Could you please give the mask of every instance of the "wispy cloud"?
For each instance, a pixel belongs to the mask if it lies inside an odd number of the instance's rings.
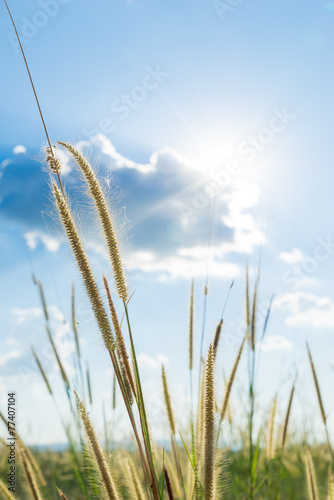
[[[297,248],[293,248],[290,252],[282,252],[278,254],[279,259],[290,264],[298,263],[302,262],[305,256],[305,255],[301,250]]]
[[[26,147],[21,145],[18,145],[13,148],[13,152],[15,155],[19,154],[23,154],[27,152],[27,151]]]
[[[24,234],[24,237],[26,241],[27,246],[32,250],[36,249],[39,243],[43,244],[48,251],[55,252],[59,251],[60,245],[60,241],[58,238],[50,236],[46,233],[39,230],[35,230],[33,231],[29,231]]]
[[[145,353],[140,353],[137,357],[139,367],[142,368],[152,369],[155,370],[160,369],[162,364],[166,365],[167,364],[169,363],[169,358],[162,354],[158,354],[154,356],[149,355]]]
[[[286,338],[281,335],[273,335],[266,337],[262,343],[260,344],[260,348],[264,351],[272,351],[287,350],[291,350],[293,346],[292,342],[288,341]]]
[[[22,355],[21,351],[17,350],[12,350],[0,356],[0,367],[4,367],[12,360],[19,359]]]
[[[210,271],[217,276],[235,277],[239,271],[235,258],[239,255],[252,253],[256,247],[265,243],[265,237],[255,218],[254,211],[258,203],[260,192],[257,186],[245,183],[237,188],[230,186],[218,193],[212,205],[205,193],[205,187],[210,180],[205,173],[193,168],[191,161],[171,148],[165,148],[153,152],[146,163],[138,163],[117,152],[108,138],[100,134],[87,141],[82,141],[77,145],[86,152],[89,158],[99,157],[98,172],[116,221],[116,228],[121,241],[126,241],[122,251],[129,254],[128,267],[142,272],[163,273],[179,277],[199,276],[205,274],[205,266],[209,228],[212,223],[213,231],[210,256]],[[0,186],[2,216],[14,219],[27,228],[24,237],[29,248],[34,249],[43,244],[48,251],[56,252],[60,246],[60,240],[52,235],[53,217],[49,216],[53,211],[48,192],[46,175],[38,162],[23,155],[15,155],[9,167],[3,170],[3,181]],[[61,148],[57,148],[57,154],[65,168],[68,192],[76,198],[75,213],[79,211],[85,190],[71,190],[72,186],[82,185],[82,180],[78,171]],[[99,234],[87,236],[87,246],[103,255],[105,251]],[[131,243],[127,243],[127,217],[131,222]],[[119,209],[120,191],[126,211]],[[49,222],[49,233],[45,232],[45,216]]]
[[[28,308],[24,309],[18,308],[14,308],[12,311],[12,316],[14,323],[19,324],[17,325],[22,325],[37,318],[43,317],[42,316],[42,309],[38,307],[34,307],[32,308]]]
[[[286,293],[275,301],[274,306],[275,308],[285,310],[289,313],[285,321],[286,325],[293,328],[313,328],[332,329],[334,326],[334,302],[329,296],[320,297],[314,294],[303,292],[297,292],[293,293]]]

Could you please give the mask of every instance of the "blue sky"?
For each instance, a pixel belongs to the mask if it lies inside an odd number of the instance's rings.
[[[135,336],[152,413],[160,393],[160,364],[165,361],[180,416],[188,403],[187,330],[190,279],[196,279],[196,351],[198,355],[209,226],[212,219],[208,312],[205,348],[212,337],[230,282],[235,279],[227,313],[217,373],[229,372],[242,334],[245,264],[248,259],[253,282],[261,248],[262,264],[259,323],[273,292],[277,296],[262,354],[258,383],[264,410],[277,389],[285,402],[295,369],[311,382],[304,342],[309,341],[315,359],[328,413],[333,409],[330,389],[332,382],[331,353],[334,346],[333,245],[333,144],[331,131],[334,102],[332,95],[334,2],[244,1],[224,12],[223,2],[172,0],[168,2],[118,1],[55,0],[48,2],[27,0],[21,6],[9,1],[23,42],[52,141],[68,140],[79,145],[96,166],[115,215],[131,290],[135,292],[131,304]],[[18,390],[21,433],[30,432],[30,442],[42,443],[65,440],[51,405],[45,407],[46,395],[29,350],[32,344],[42,357],[53,386],[58,376],[54,362],[43,350],[47,343],[37,291],[31,280],[31,270],[43,281],[54,329],[66,366],[70,369],[72,342],[69,328],[71,283],[75,280],[78,299],[78,318],[85,356],[89,360],[96,397],[93,411],[98,422],[103,399],[110,408],[111,372],[78,275],[54,213],[42,151],[45,138],[28,79],[4,5],[0,19],[3,76],[1,80],[0,187],[1,300],[2,334],[0,340],[0,387]],[[60,152],[64,179],[97,276],[110,271],[96,220],[85,216],[87,200],[76,169],[64,152]],[[310,402],[310,417],[315,416],[314,393],[299,382],[295,412]],[[153,426],[158,437],[162,437],[165,416],[158,412]],[[245,386],[245,362],[239,374],[239,387]],[[120,439],[127,429],[120,424]],[[36,416],[36,408],[43,403],[43,408]]]

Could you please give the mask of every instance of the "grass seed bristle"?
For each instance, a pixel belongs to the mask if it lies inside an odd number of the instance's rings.
[[[164,477],[167,491],[169,500],[174,500],[174,494],[170,478],[167,468],[164,466],[163,470],[164,472]]]
[[[215,400],[214,377],[214,369],[215,361],[213,348],[210,344],[205,371],[205,386],[204,409],[204,440],[203,483],[205,499],[208,500],[215,500],[215,418]]]
[[[53,183],[53,190],[57,206],[63,226],[71,247],[83,280],[98,324],[106,347],[109,350],[115,350],[115,341],[103,303],[87,257],[85,252],[78,232],[73,219],[71,215],[69,207],[66,200],[56,185]]]
[[[101,477],[101,481],[109,500],[119,500],[118,492],[117,491],[109,469],[103,452],[98,440],[93,426],[90,420],[87,412],[84,405],[76,394],[77,399],[79,414],[89,440],[97,468]]]
[[[69,143],[60,142],[60,144],[70,152],[76,161],[82,172],[89,188],[90,193],[95,203],[99,218],[104,234],[113,271],[117,291],[120,298],[125,302],[128,298],[128,291],[126,283],[125,275],[118,243],[112,219],[108,207],[107,203],[99,182],[91,166],[81,153]]]
[[[22,450],[21,450],[20,454],[24,468],[28,484],[29,484],[30,490],[34,500],[43,500],[34,474],[33,469],[28,458],[24,449]]]
[[[168,383],[164,366],[162,364],[162,377],[163,389],[165,404],[167,412],[169,422],[170,430],[172,436],[175,436],[176,432],[176,428],[173,410],[171,402],[171,399],[169,390]]]
[[[191,288],[190,300],[189,321],[189,370],[193,370],[193,347],[194,319],[194,282],[192,279]]]

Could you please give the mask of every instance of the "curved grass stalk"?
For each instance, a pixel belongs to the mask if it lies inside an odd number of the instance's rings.
[[[57,186],[53,183],[53,189],[59,214],[79,269],[81,274],[99,327],[106,347],[109,353],[122,394],[139,449],[143,466],[151,485],[156,483],[152,479],[152,469],[150,473],[145,459],[135,422],[131,409],[115,355],[115,341],[103,303],[101,298],[91,269],[77,230],[73,220],[66,200],[61,193]],[[150,454],[149,459],[149,463],[153,463],[153,458]],[[155,498],[159,498],[158,493]]]
[[[53,191],[60,217],[79,269],[99,327],[106,347],[109,350],[115,350],[115,341],[109,322],[102,300],[99,293],[98,288],[96,283],[79,235],[66,200],[56,185],[53,183]]]
[[[18,40],[21,53],[23,58],[30,82],[31,88],[32,88],[39,113],[47,140],[48,144],[48,156],[50,156],[49,162],[50,162],[51,171],[56,174],[61,192],[64,195],[63,185],[60,176],[60,166],[55,157],[46,125],[40,104],[34,84],[30,70],[23,47],[21,41],[17,28],[10,10],[6,1],[7,0],[3,0],[9,15],[16,35]]]
[[[171,435],[175,436],[176,432],[176,428],[173,409],[172,407],[169,389],[166,375],[164,366],[162,364],[162,377],[163,389],[165,404],[167,412],[170,429]]]
[[[3,497],[1,497],[5,500],[16,500],[16,498],[8,489],[6,485],[0,480],[0,493],[2,493]]]
[[[167,468],[164,466],[163,470],[164,472],[164,477],[167,491],[169,500],[174,500],[174,494],[170,478]]]
[[[81,153],[70,144],[68,143],[58,142],[70,152],[75,159],[83,174],[87,183],[91,195],[95,203],[99,218],[104,234],[113,271],[117,291],[120,298],[125,302],[128,298],[128,291],[119,247],[114,227],[104,195],[98,180],[91,166]]]
[[[31,464],[26,454],[25,450],[22,450],[20,453],[26,476],[31,491],[32,497],[33,495],[34,500],[43,500],[43,498],[40,492]]]
[[[284,421],[282,434],[281,443],[281,448],[283,451],[286,442],[288,426],[291,412],[293,398],[295,390],[295,383],[294,381],[290,394],[289,401],[286,414]]]
[[[139,478],[137,472],[131,459],[128,457],[126,461],[127,474],[127,478],[129,485],[131,489],[135,495],[136,500],[145,500],[145,494],[143,489]]]
[[[109,307],[111,314],[113,326],[115,331],[117,352],[121,370],[126,390],[128,394],[129,400],[132,405],[133,399],[133,394],[136,398],[136,392],[131,369],[124,339],[119,322],[114,304],[111,295],[107,279],[103,275],[103,279],[108,301]]]
[[[64,500],[68,500],[65,494],[58,488],[57,489],[58,493],[60,497]]]
[[[325,411],[321,393],[319,384],[314,364],[310,349],[307,343],[307,347],[308,355],[312,372],[314,382],[316,390],[319,406],[324,426],[326,435],[326,439],[331,459],[332,465],[334,467],[334,456],[333,449],[330,443],[328,427],[327,421],[327,417]]]
[[[313,462],[311,454],[309,450],[306,451],[305,458],[306,470],[307,480],[309,499],[312,500],[319,500],[318,488]]]
[[[203,483],[205,499],[208,500],[215,500],[215,444],[214,433],[215,403],[214,374],[214,367],[215,363],[213,347],[210,344],[207,360],[205,374],[205,387],[204,410],[204,450],[203,473]]]
[[[96,435],[93,426],[85,408],[83,404],[78,397],[77,394],[75,394],[77,398],[78,406],[79,413],[92,449],[93,455],[98,469],[101,477],[101,481],[109,500],[119,500],[119,496],[115,485],[109,469],[104,456],[103,452]]]
[[[231,372],[231,373],[226,386],[224,398],[220,415],[220,420],[218,425],[217,438],[217,444],[218,444],[221,426],[227,410],[230,396],[233,384],[240,361],[243,350],[246,340],[248,336],[247,333],[243,339],[233,366]]]

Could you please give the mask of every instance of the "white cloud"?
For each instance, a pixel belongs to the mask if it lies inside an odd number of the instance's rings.
[[[222,222],[235,231],[233,242],[227,242],[224,246],[225,252],[233,252],[250,254],[254,251],[254,247],[262,245],[266,242],[265,236],[257,226],[255,219],[250,213],[245,213],[245,210],[256,206],[259,200],[260,194],[260,190],[258,186],[251,184],[244,184],[237,189],[225,195],[224,199],[227,202],[228,214],[222,217]]]
[[[88,141],[81,141],[76,144],[76,147],[80,150],[82,150],[93,145],[95,147],[105,156],[106,163],[108,167],[114,170],[122,168],[130,168],[138,170],[143,173],[147,173],[153,171],[155,167],[151,164],[143,164],[137,163],[125,157],[116,151],[116,149],[108,138],[103,134],[96,134]]]
[[[194,278],[205,276],[207,268],[206,266],[207,246],[197,246],[192,248],[181,248],[177,250],[175,255],[167,256],[163,256],[156,252],[143,250],[136,251],[132,251],[126,260],[126,269],[146,273],[155,273],[159,274],[158,278],[164,280],[169,277],[176,278],[184,278],[188,279],[190,276]],[[209,276],[221,277],[229,279],[235,278],[240,275],[240,267],[236,264],[227,262],[224,258],[225,252],[225,245],[211,248],[209,263]],[[92,250],[107,260],[109,259],[108,254],[104,245],[91,240],[87,242],[86,247]]]
[[[18,358],[22,357],[22,353],[18,350],[12,350],[7,353],[0,356],[0,367],[5,367],[8,363],[10,361],[14,359],[18,359]]]
[[[14,320],[15,323],[19,325],[24,324],[36,318],[40,318],[42,315],[42,309],[38,307],[34,307],[32,308],[28,308],[24,309],[18,308],[14,308],[12,311],[12,316]]]
[[[169,162],[182,164],[188,167],[192,167],[193,166],[190,160],[182,156],[182,155],[172,148],[163,148],[156,151],[152,154],[150,158],[150,162],[154,167],[154,169],[158,168],[161,164],[166,162],[166,160]]]
[[[27,152],[27,151],[26,147],[25,147],[21,145],[18,145],[13,148],[13,153],[16,154],[23,154]]]
[[[299,249],[297,248],[293,248],[291,252],[282,252],[278,255],[279,259],[283,260],[285,262],[290,263],[288,264],[298,263],[302,262],[305,256],[303,252]]]
[[[274,305],[275,309],[282,309],[290,312],[285,321],[286,325],[293,328],[315,328],[330,329],[334,328],[334,302],[329,296],[319,297],[314,294],[303,292],[287,293],[275,300]]]
[[[236,188],[231,185],[224,190],[218,189],[214,203],[215,207],[214,212],[210,211],[211,200],[205,195],[208,181],[206,174],[195,169],[190,160],[169,147],[153,152],[147,162],[138,163],[120,154],[106,136],[98,133],[89,141],[81,141],[76,146],[89,156],[99,156],[101,179],[108,183],[115,170],[119,190],[115,185],[115,195],[112,187],[105,186],[106,192],[110,199],[115,214],[116,228],[123,241],[128,242],[126,231],[128,226],[126,218],[116,205],[119,200],[118,195],[122,190],[125,201],[127,216],[131,222],[132,250],[126,257],[126,242],[125,246],[124,259],[130,269],[148,273],[156,273],[159,280],[168,277],[179,277],[184,278],[205,276],[206,270],[208,232],[211,222],[211,214],[214,213],[212,246],[211,244],[209,270],[212,276],[234,278],[240,273],[239,263],[234,263],[241,255],[254,253],[255,248],[266,243],[262,229],[258,224],[253,212],[260,198],[259,186],[245,183]],[[63,241],[35,227],[25,233],[24,237],[28,247],[33,250],[43,244],[48,251],[57,252]],[[101,255],[106,256],[105,246],[99,236],[91,232],[86,240],[85,245]],[[60,160],[65,174],[70,171],[73,158],[62,148],[57,146],[55,153]],[[26,217],[30,203],[30,196],[22,212],[21,217]]]
[[[36,230],[34,231],[30,231],[25,233],[24,235],[27,245],[31,250],[35,250],[39,243],[42,243],[48,251],[53,252],[57,252],[60,247],[60,240],[54,237],[52,237],[41,231]]]
[[[262,343],[260,343],[260,346],[261,350],[266,351],[289,350],[293,348],[293,344],[284,337],[281,335],[272,335],[267,337],[266,337]]]
[[[13,162],[13,160],[8,158],[6,159],[5,159],[1,162],[0,167],[2,169],[6,168],[7,166]]]
[[[206,273],[206,263],[207,247],[196,247],[177,250],[177,255],[167,256],[161,256],[155,252],[141,251],[133,252],[127,263],[127,268],[149,273],[163,273],[172,277],[189,279],[187,278],[191,277],[195,278],[204,276]],[[219,261],[215,256],[215,252],[213,250],[209,262],[209,273],[211,276],[227,278],[236,278],[240,273],[240,267],[236,264],[230,263],[223,260]],[[220,249],[220,254],[222,253],[222,249]]]
[[[156,369],[160,369],[162,364],[166,365],[167,364],[169,363],[169,358],[162,354],[158,354],[155,356],[151,356],[145,353],[141,353],[137,355],[137,359],[139,367],[142,368]]]
[[[10,337],[6,339],[5,344],[11,347],[15,348],[20,346],[20,344],[16,339],[12,338],[11,339]]]

